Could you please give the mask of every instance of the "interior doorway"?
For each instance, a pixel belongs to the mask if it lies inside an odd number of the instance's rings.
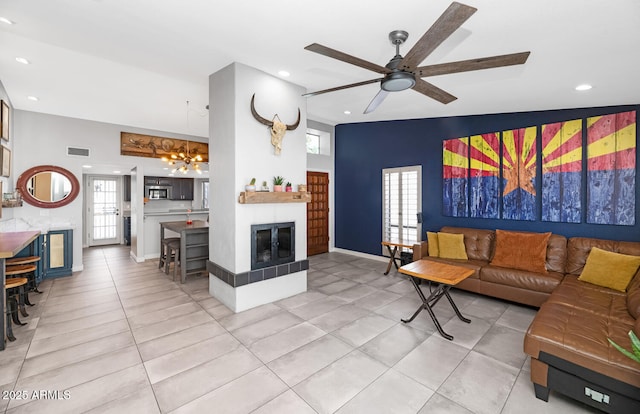
[[[307,186],[308,190],[311,194],[311,202],[307,203],[307,256],[329,252],[329,173],[307,171]]]
[[[87,213],[88,245],[95,246],[113,244],[120,244],[121,240],[122,227],[120,217],[121,195],[121,177],[112,176],[88,176],[87,209]]]

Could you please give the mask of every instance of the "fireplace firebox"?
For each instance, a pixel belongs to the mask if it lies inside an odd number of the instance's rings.
[[[287,222],[285,223],[275,223],[255,225],[251,225],[251,270],[255,270],[287,263],[295,261],[295,222]]]

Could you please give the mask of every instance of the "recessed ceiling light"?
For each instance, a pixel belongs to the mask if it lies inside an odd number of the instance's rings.
[[[122,172],[118,170],[114,170],[113,173],[115,174],[119,174]]]
[[[16,23],[4,17],[0,17],[0,22],[2,22],[6,24],[12,25]]]
[[[168,176],[172,176],[171,177],[175,175],[171,173],[172,174],[168,174]]]
[[[347,110],[346,111],[345,109],[344,114],[349,115],[351,114],[351,111]]]
[[[33,101],[39,101],[39,98],[34,96],[28,96],[27,99]]]
[[[163,170],[169,170],[169,168],[168,167],[164,167]]]
[[[592,85],[586,84],[582,84],[575,87],[575,90],[580,91],[586,91],[592,89]]]
[[[88,169],[93,167],[90,165],[82,165],[82,168],[85,168]]]
[[[278,70],[278,74],[283,77],[289,77],[290,75],[290,73],[289,72],[284,70],[280,70],[279,72]]]
[[[21,57],[16,57],[15,60],[20,63],[27,65],[31,63],[25,58]]]

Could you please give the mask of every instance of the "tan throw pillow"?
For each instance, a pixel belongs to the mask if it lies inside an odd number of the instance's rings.
[[[439,257],[450,259],[459,259],[466,260],[468,259],[464,243],[464,234],[457,234],[438,232]]]
[[[511,232],[513,231],[496,230],[496,242],[495,253],[491,265],[540,273],[547,273],[546,266],[546,254],[547,246],[551,233]]]
[[[435,232],[427,232],[428,251],[428,255],[432,257],[439,257],[439,251],[438,234]]]
[[[593,247],[590,252],[583,270],[578,279],[582,281],[624,292],[625,292],[628,285],[640,266],[640,256],[634,256],[617,253],[612,252]]]

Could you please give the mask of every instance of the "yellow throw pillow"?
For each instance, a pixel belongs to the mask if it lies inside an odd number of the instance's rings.
[[[439,257],[439,251],[438,234],[435,232],[427,232],[428,250],[428,255],[432,257]]]
[[[459,259],[466,260],[468,259],[464,243],[464,234],[457,234],[438,232],[439,257],[450,259]]]
[[[578,279],[582,281],[624,292],[625,292],[628,285],[640,266],[640,256],[634,256],[617,253],[612,252],[593,247],[590,252],[583,270]]]

